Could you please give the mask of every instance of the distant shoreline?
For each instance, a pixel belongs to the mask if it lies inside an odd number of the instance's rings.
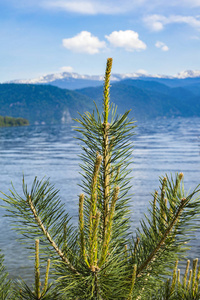
[[[16,118],[8,116],[0,116],[0,127],[12,127],[23,126],[27,126],[29,125],[29,121],[27,119],[21,118]]]

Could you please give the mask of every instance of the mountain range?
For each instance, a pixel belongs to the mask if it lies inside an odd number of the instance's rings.
[[[77,73],[69,72],[62,72],[60,73],[50,74],[39,77],[34,79],[16,80],[10,81],[5,83],[12,83],[35,84],[48,84],[62,88],[73,90],[88,87],[100,86],[103,84],[104,76],[102,75],[81,75]],[[151,75],[144,73],[138,72],[134,73],[116,74],[111,74],[111,82],[118,82],[125,79],[136,79],[152,81],[157,81],[165,83],[175,82],[177,86],[184,84],[188,80],[189,84],[193,82],[200,81],[200,71],[194,71],[188,70],[179,73],[175,76],[159,75]]]
[[[92,77],[71,76],[59,78],[58,76],[49,75],[49,77],[44,77],[39,80],[43,82],[35,82],[31,83],[23,82],[8,83],[0,84],[0,115],[25,118],[29,120],[30,124],[44,124],[71,123],[73,118],[77,117],[79,112],[92,111],[93,101],[97,102],[97,106],[101,109],[102,105],[103,89],[103,77]],[[200,78],[197,73],[188,73],[191,77],[187,77],[185,73],[176,77],[150,77],[145,75],[136,77],[121,75],[113,75],[111,85],[111,99],[118,107],[118,113],[122,113],[127,110],[131,109],[130,117],[134,117],[137,121],[154,118],[195,117],[200,117]],[[66,89],[66,82],[72,89]]]
[[[191,85],[186,82],[185,87],[174,87],[155,81],[127,79],[116,83],[113,83],[111,87],[111,98],[118,107],[120,112],[131,109],[130,116],[135,118],[138,120],[143,120],[151,118],[159,118],[168,117],[172,118],[177,117],[200,117],[200,84],[193,84]],[[76,90],[77,92],[92,98],[99,106],[102,98],[102,87],[92,87]]]

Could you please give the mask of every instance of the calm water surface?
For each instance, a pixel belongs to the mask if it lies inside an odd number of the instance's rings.
[[[81,191],[78,185],[81,181],[80,170],[79,165],[80,161],[78,156],[81,151],[76,139],[73,138],[76,134],[71,127],[62,125],[63,126],[35,126],[15,128],[0,128],[0,190],[6,194],[11,186],[11,180],[19,193],[21,193],[22,176],[24,173],[27,184],[30,186],[35,176],[41,179],[45,176],[50,177],[50,181],[60,190],[60,196],[75,224],[78,218],[78,195]],[[151,194],[159,185],[159,176],[183,171],[184,175],[185,189],[195,188],[200,182],[200,119],[194,118],[192,119],[181,119],[159,120],[137,124],[136,135],[133,137],[134,149],[132,160],[132,187],[131,191],[134,195],[131,202],[132,211],[131,215],[133,232],[135,227],[139,226],[139,221],[143,215],[147,210],[148,203],[151,198]],[[5,255],[5,263],[9,272],[14,276],[12,277],[21,276],[25,279],[31,279],[33,276],[33,262],[29,261],[27,252],[16,240],[16,236],[15,232],[11,230],[8,219],[2,217],[5,212],[1,207],[0,212],[0,247]],[[200,257],[200,230],[196,233],[197,239],[192,242],[192,251],[189,255],[190,258]]]

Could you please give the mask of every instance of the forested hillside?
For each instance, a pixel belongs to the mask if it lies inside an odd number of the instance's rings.
[[[160,82],[128,79],[117,83],[113,83],[111,87],[111,93],[113,101],[118,107],[120,112],[123,110],[132,108],[131,115],[139,120],[152,118],[175,117],[200,117],[200,92],[199,95],[197,86],[193,87],[170,87]],[[90,87],[92,88],[79,89],[76,91],[90,97],[99,104],[102,98],[102,87]]]
[[[77,111],[82,112],[86,110],[90,110],[92,103],[91,99],[88,99],[88,97],[77,93],[77,92],[61,89],[51,86],[47,85],[15,84],[0,84],[0,115],[6,116],[7,115],[14,117],[19,117],[25,118],[29,120],[30,124],[43,124],[70,123],[72,120],[72,118],[77,116]]]
[[[0,84],[0,115],[4,116],[19,117],[25,118],[29,120],[30,124],[47,124],[72,123],[72,119],[77,117],[78,112],[82,113],[86,111],[92,111],[93,107],[93,99],[101,110],[101,103],[103,95],[103,86],[80,89],[74,91],[63,89],[49,85],[17,84]],[[118,112],[122,113],[126,110],[132,109],[130,115],[139,121],[151,118],[198,117],[200,117],[200,91],[199,84],[188,84],[183,87],[173,87],[160,82],[143,80],[127,79],[112,84],[110,93],[113,101],[118,107]]]

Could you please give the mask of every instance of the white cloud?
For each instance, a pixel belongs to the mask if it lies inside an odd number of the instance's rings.
[[[147,70],[143,69],[139,69],[135,72],[143,75],[147,75],[148,74]]]
[[[169,49],[169,48],[165,43],[158,41],[157,41],[155,45],[156,47],[161,49],[163,51],[168,51]]]
[[[75,13],[92,15],[99,14],[120,14],[129,12],[144,13],[156,12],[170,10],[173,12],[178,11],[181,9],[193,9],[200,6],[200,0],[173,0],[169,1],[163,0],[122,0],[124,1],[118,0],[27,0],[6,0],[6,4],[7,3],[18,9],[28,9],[32,11],[33,9],[38,8],[58,10]],[[5,2],[5,0],[0,0],[0,2]]]
[[[188,8],[188,9],[200,6],[200,0],[173,0],[169,1],[163,0],[122,0],[124,1],[118,0],[42,0],[38,0],[38,4],[42,5],[44,7],[48,8],[59,9],[70,12],[93,15],[98,14],[120,14],[132,11],[133,12],[139,9],[142,13],[146,12],[155,11],[166,9],[170,9],[174,11],[180,10],[182,8]],[[22,1],[29,2],[31,1],[36,2],[37,0],[19,0],[16,2]]]
[[[143,19],[148,28],[152,30],[153,31],[160,31],[164,28],[164,24],[166,24],[166,20],[167,18],[163,16],[159,15],[158,15],[154,14],[156,15],[151,15],[146,17]]]
[[[146,49],[146,44],[142,41],[139,38],[139,36],[137,32],[130,30],[123,31],[121,30],[119,31],[114,31],[109,35],[104,36],[106,37],[106,38],[110,43],[113,47],[118,47],[123,48],[127,51],[142,50]]]
[[[70,66],[64,66],[60,68],[60,71],[63,72],[69,72],[69,73],[73,72],[73,68]]]
[[[66,0],[44,0],[42,5],[47,8],[61,9],[61,10],[83,14],[95,15],[96,14],[119,14],[124,13],[135,7],[137,7],[144,3],[147,0],[137,0],[130,2],[130,0],[124,0],[123,3],[119,0]]]
[[[198,29],[200,29],[200,19],[198,15],[197,17],[191,16],[171,16],[170,18],[169,16],[168,22],[171,23],[184,23],[189,25]]]
[[[18,9],[30,9],[31,11],[36,8],[43,9],[60,10],[68,12],[72,12],[82,14],[94,15],[99,14],[110,14],[108,15],[127,13],[125,12],[135,11],[139,8],[148,3],[148,0],[122,0],[124,1],[118,0],[6,0],[6,5],[7,3]],[[5,0],[0,0],[0,2],[5,2]]]
[[[182,24],[186,24],[199,30],[200,30],[200,18],[199,16],[193,17],[195,16],[189,16],[173,15],[166,17],[162,15],[158,15],[154,14],[155,15],[151,15],[144,18],[144,21],[149,28],[153,31],[159,31],[163,30],[165,25],[176,23]]]
[[[64,47],[74,52],[93,54],[99,53],[100,51],[101,50],[106,48],[106,42],[104,41],[100,41],[97,37],[92,35],[89,31],[83,31],[71,38],[63,39],[62,42]],[[127,30],[125,31],[119,30],[121,31],[115,31],[110,34],[111,35],[106,35],[105,37],[109,42],[111,46],[116,47],[124,48],[127,51],[132,51],[137,50],[137,51],[146,49],[146,44],[142,41],[139,38],[139,37],[138,33],[131,30]]]
[[[193,7],[199,7],[200,5],[200,0],[180,0],[182,3],[183,4],[186,6]]]
[[[99,50],[104,48],[106,47],[106,43],[104,41],[100,41],[98,38],[98,37],[92,35],[90,32],[86,31],[83,31],[71,38],[63,39],[62,41],[65,48],[74,52],[93,54],[99,53]]]
[[[56,8],[67,11],[72,12],[74,12],[82,14],[90,14],[92,15],[97,13],[97,7],[95,7],[94,3],[92,3],[89,1],[49,1],[51,2],[46,2],[46,5],[51,8]],[[103,6],[102,9],[103,11]]]

